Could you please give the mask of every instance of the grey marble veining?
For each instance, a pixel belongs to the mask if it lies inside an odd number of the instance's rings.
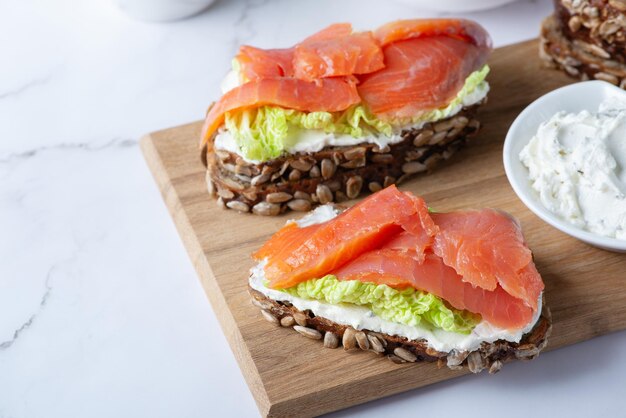
[[[55,151],[76,150],[80,150],[89,152],[93,152],[112,147],[129,147],[138,145],[138,140],[134,139],[126,139],[114,138],[101,144],[89,142],[77,143],[61,143],[50,146],[44,146],[29,150],[17,152],[18,153],[9,153],[5,155],[0,155],[0,164],[12,162],[16,160],[26,159],[38,156],[40,153],[53,150]]]
[[[44,308],[47,302],[51,292],[52,288],[50,284],[50,281],[54,268],[53,266],[49,271],[44,282],[45,290],[40,300],[38,310],[32,314],[29,318],[14,331],[12,337],[6,341],[0,342],[0,350],[5,350],[11,347],[24,331],[25,331],[32,325],[35,320],[37,316]]]

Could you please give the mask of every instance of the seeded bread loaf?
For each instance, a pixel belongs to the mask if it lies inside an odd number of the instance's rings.
[[[205,151],[207,167],[207,182],[209,193],[218,196],[218,204],[242,212],[252,212],[259,215],[277,215],[288,210],[307,211],[316,205],[353,199],[364,193],[374,192],[395,183],[400,183],[415,174],[432,170],[439,161],[449,159],[469,138],[477,133],[480,124],[475,118],[476,108],[485,101],[462,110],[453,116],[435,123],[429,123],[419,129],[406,130],[402,132],[403,141],[381,148],[373,144],[350,146],[327,147],[316,153],[288,155],[278,159],[258,164],[249,163],[234,153],[212,148],[211,141]]]
[[[454,370],[467,368],[475,374],[487,369],[492,374],[499,371],[505,362],[513,359],[530,360],[536,357],[547,344],[552,327],[550,310],[544,305],[541,315],[534,328],[517,343],[500,340],[490,343],[483,343],[478,350],[470,352],[453,350],[449,352],[439,352],[428,347],[424,340],[408,340],[403,337],[363,330],[358,331],[351,327],[338,324],[322,317],[316,316],[311,311],[300,311],[288,302],[276,301],[249,287],[253,304],[261,309],[262,316],[271,323],[293,329],[302,335],[312,339],[323,340],[324,347],[333,348],[343,345],[345,350],[356,349],[373,352],[386,357],[395,363],[410,363],[418,361],[437,362],[439,367],[446,366]]]
[[[626,0],[555,0],[555,12],[542,22],[540,53],[541,57],[548,66],[561,69],[571,76],[584,80],[591,79],[603,80],[624,88],[626,83]]]

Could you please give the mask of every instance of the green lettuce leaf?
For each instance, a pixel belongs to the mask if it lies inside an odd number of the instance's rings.
[[[378,119],[362,105],[355,105],[343,112],[305,112],[273,106],[266,106],[226,114],[225,123],[226,128],[233,135],[242,154],[249,160],[265,161],[279,157],[294,137],[288,138],[290,130],[295,132],[299,129],[320,130],[329,133],[346,134],[356,137],[362,137],[374,133],[383,133],[389,136],[393,133],[391,124]]]
[[[226,128],[233,135],[242,154],[247,159],[252,160],[265,161],[279,157],[283,153],[289,127],[288,128],[286,112],[282,108],[265,106],[256,109],[226,114],[225,123]]]
[[[319,130],[326,133],[345,134],[357,138],[380,134],[389,136],[404,125],[435,121],[447,117],[460,106],[465,98],[479,89],[489,88],[484,80],[490,70],[486,64],[482,69],[471,74],[455,98],[444,108],[423,112],[410,119],[390,121],[379,119],[361,104],[355,105],[342,112],[305,112],[273,106],[268,106],[225,113],[225,128],[232,134],[242,155],[248,160],[257,161],[265,161],[277,158],[296,140],[298,129]],[[236,70],[238,65],[232,64]]]
[[[322,301],[332,304],[351,304],[368,307],[378,316],[387,320],[411,326],[421,325],[431,329],[435,328],[458,333],[469,334],[481,319],[480,315],[447,307],[443,301],[435,295],[411,288],[403,290],[397,290],[385,285],[361,282],[357,280],[345,281],[339,281],[334,275],[328,275],[320,279],[315,279],[300,283],[293,287],[282,290],[297,297]]]

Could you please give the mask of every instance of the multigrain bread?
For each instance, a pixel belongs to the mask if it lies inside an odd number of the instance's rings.
[[[400,183],[416,174],[430,171],[440,162],[448,159],[472,136],[478,132],[480,124],[475,117],[477,108],[486,101],[484,100],[448,118],[427,124],[420,128],[402,131],[402,142],[382,148],[369,143],[352,146],[327,147],[316,153],[287,155],[281,158],[258,164],[249,163],[237,155],[228,151],[213,149],[210,142],[203,152],[207,167],[207,182],[209,193],[218,196],[218,203],[228,208],[243,212],[252,212],[259,215],[277,215],[288,210],[307,211],[316,205],[353,199],[364,193],[374,192],[390,185]]]
[[[592,0],[556,0],[555,5],[555,13],[543,20],[541,30],[540,55],[547,66],[562,69],[569,75],[583,80],[594,79],[606,81],[623,88],[626,87],[626,15],[621,1]]]
[[[385,356],[395,363],[410,363],[419,361],[436,362],[439,368],[445,366],[455,370],[466,368],[475,374],[487,369],[492,374],[499,371],[505,362],[515,359],[528,360],[535,359],[546,346],[552,329],[551,314],[545,303],[538,321],[531,331],[523,336],[519,343],[500,340],[490,343],[483,343],[479,349],[471,352],[453,350],[449,352],[439,352],[428,347],[424,340],[408,340],[403,337],[363,330],[356,330],[351,327],[338,324],[322,317],[316,316],[310,311],[300,311],[288,302],[274,300],[249,287],[249,291],[254,305],[260,308],[264,318],[275,325],[293,329],[307,338],[322,340],[325,348],[336,348],[342,345],[345,350],[358,349],[369,351],[381,356]]]
[[[603,50],[598,54],[607,59],[611,58],[622,63],[626,62],[626,0],[555,0],[555,16],[564,35],[567,39],[580,41],[584,43],[595,45]]]

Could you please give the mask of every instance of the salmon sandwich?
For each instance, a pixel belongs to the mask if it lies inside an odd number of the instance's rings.
[[[332,205],[320,206],[300,220],[289,222],[266,242],[253,256],[258,263],[251,271],[249,288],[254,304],[261,308],[264,317],[274,323],[289,327],[307,337],[323,340],[324,347],[368,350],[388,357],[395,362],[436,361],[453,369],[466,368],[475,373],[485,370],[496,373],[506,361],[516,358],[533,359],[544,348],[551,330],[550,312],[543,304],[544,284],[536,268],[517,221],[507,213],[491,209],[436,213],[430,212],[423,199],[389,186],[341,213]]]
[[[486,61],[491,51],[491,39],[484,29],[472,21],[457,19],[419,19],[392,22],[373,31],[355,32],[350,24],[333,24],[290,48],[278,49],[261,49],[249,46],[241,47],[222,86],[223,96],[209,107],[203,128],[201,143],[207,166],[207,180],[210,193],[217,196],[219,204],[230,209],[262,215],[277,215],[287,210],[308,211],[315,205],[342,201],[401,182],[412,175],[431,170],[439,161],[448,159],[481,126],[475,116],[477,108],[486,101],[489,85],[485,79],[489,71]]]

